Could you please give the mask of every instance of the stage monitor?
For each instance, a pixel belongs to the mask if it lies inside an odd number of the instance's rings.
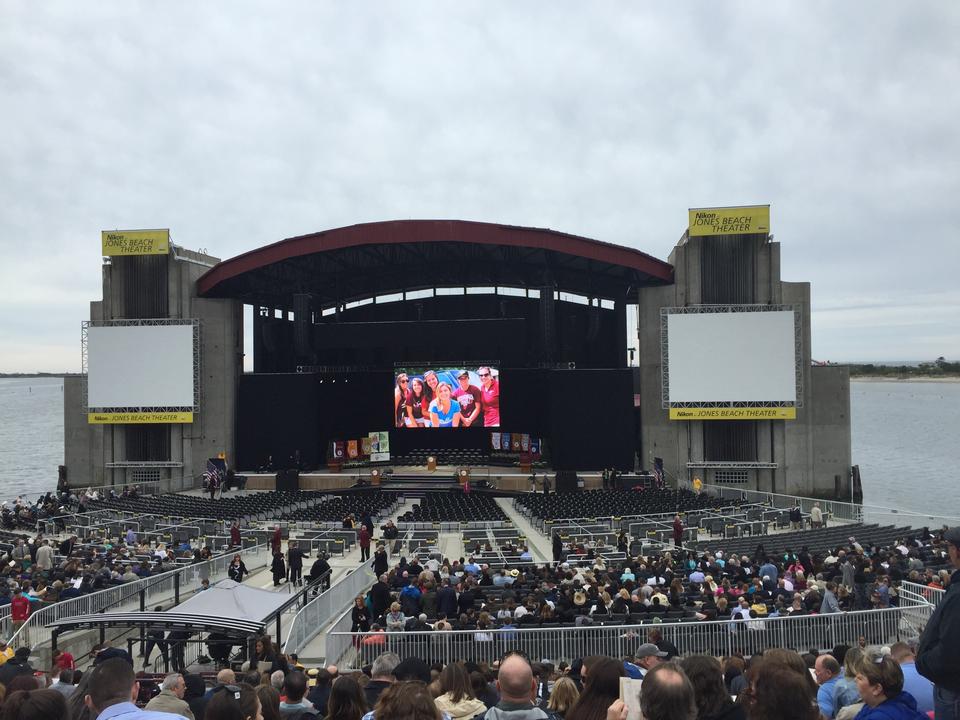
[[[701,306],[682,308],[664,308],[662,312],[666,331],[666,342],[663,348],[664,402],[674,419],[709,419],[710,415],[694,418],[672,412],[678,405],[717,406],[795,406],[798,400],[799,350],[797,336],[799,320],[797,311],[790,306]],[[714,417],[728,419],[747,416],[735,413]]]
[[[408,429],[431,428],[500,428],[500,375],[498,367],[475,364],[466,366],[411,366],[394,368],[394,427]]]
[[[194,355],[196,326],[192,323],[171,324],[109,325],[88,325],[86,339],[88,408],[93,409],[194,408]]]

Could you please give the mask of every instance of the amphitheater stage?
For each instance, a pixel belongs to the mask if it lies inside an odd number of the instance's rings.
[[[303,472],[299,473],[299,489],[336,491],[359,487],[361,482],[368,487],[377,485],[371,481],[371,470],[379,468],[381,475],[379,487],[384,490],[398,491],[411,490],[453,490],[459,487],[457,474],[464,466],[438,465],[435,470],[430,470],[425,466],[379,466],[356,467],[337,471],[327,470],[323,471]],[[522,471],[518,468],[486,465],[469,467],[470,479],[473,489],[485,487],[500,491],[514,493],[530,492],[530,471]],[[269,491],[277,489],[277,473],[254,473],[240,472],[246,479],[246,490]],[[602,470],[577,472],[577,479],[583,482],[581,489],[598,489],[602,487]],[[535,468],[537,476],[537,491],[542,492],[542,479],[545,473],[550,477],[552,491],[557,491],[556,472],[550,468]],[[624,475],[621,479],[621,488],[652,482],[650,476]]]

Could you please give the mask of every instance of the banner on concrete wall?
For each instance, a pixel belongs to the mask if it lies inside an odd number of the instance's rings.
[[[796,420],[796,407],[700,407],[698,408],[670,408],[668,417],[672,420]]]
[[[710,208],[698,208],[689,210],[689,237],[734,234],[758,234],[770,232],[770,226],[769,205]]]
[[[113,412],[107,413],[93,412],[88,414],[88,424],[189,424],[193,422],[193,412]]]
[[[151,230],[102,231],[102,256],[155,255],[168,255],[170,245],[169,238],[169,229]]]

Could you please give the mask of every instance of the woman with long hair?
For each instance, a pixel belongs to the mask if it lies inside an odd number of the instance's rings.
[[[279,707],[280,701],[280,694],[278,690],[268,683],[267,685],[261,685],[256,688],[257,695],[260,702],[263,720],[281,720]]]
[[[70,720],[70,713],[65,696],[56,690],[46,689],[35,689],[33,690],[22,690],[14,692],[5,698],[0,715],[0,720]]]
[[[434,400],[437,394],[437,390],[439,383],[439,379],[436,373],[432,370],[428,370],[423,373],[423,381],[425,385],[424,390],[427,406],[429,408],[430,403]]]
[[[844,673],[837,681],[834,687],[834,706],[835,714],[845,707],[862,701],[856,681],[857,667],[864,652],[858,647],[847,649],[843,663]]]
[[[332,685],[327,705],[327,714],[324,720],[360,720],[367,713],[368,709],[364,694],[356,680],[348,676],[340,676]]]
[[[395,414],[394,412],[395,427],[399,428],[404,426],[405,408],[405,400],[408,392],[409,380],[407,373],[399,373],[396,379],[394,395]]]
[[[579,697],[580,693],[575,682],[570,677],[561,677],[554,684],[548,703],[548,710],[561,720],[565,720],[567,714],[576,702]]]
[[[392,683],[380,696],[374,709],[374,720],[441,720],[442,715],[425,684],[419,681]],[[326,720],[337,720],[328,715]]]
[[[228,577],[232,580],[238,583],[242,583],[244,576],[250,574],[238,552],[234,556],[228,569]]]
[[[441,693],[435,700],[437,708],[448,715],[454,720],[465,720],[485,712],[486,706],[482,701],[475,698],[469,675],[461,663],[450,663],[440,672],[439,683]]]
[[[693,685],[697,711],[697,720],[744,720],[745,714],[743,706],[734,704],[725,686],[721,663],[714,657],[706,655],[693,655],[683,659],[680,665]]]
[[[722,664],[724,684],[728,693],[732,696],[739,696],[747,685],[745,670],[745,661],[740,656],[729,656],[724,659]]]
[[[581,674],[584,688],[576,702],[565,716],[565,720],[605,720],[607,711],[611,704],[620,697],[620,679],[624,674],[623,664],[609,657],[603,656],[593,656],[584,659]]]
[[[285,673],[289,671],[288,664],[282,655],[278,653],[269,635],[263,635],[256,640],[255,649],[256,669],[261,672],[272,673],[281,670]]]
[[[781,648],[774,648],[765,652],[763,656],[763,661],[769,663],[777,663],[785,666],[804,680],[811,699],[815,702],[818,690],[818,686],[816,681],[811,674],[804,660],[797,652]],[[754,667],[751,662],[751,669]]]
[[[355,599],[354,605],[351,610],[351,632],[355,633],[360,632],[369,632],[371,619],[369,610],[366,606],[363,596],[359,595]]]
[[[425,386],[423,380],[419,378],[413,378],[410,384],[410,389],[405,396],[404,406],[406,413],[405,423],[406,427],[416,428],[429,426],[429,402],[425,390]]]
[[[792,653],[799,661],[803,672],[798,672],[795,663],[787,663],[775,657],[771,659],[766,656],[752,660],[749,672],[750,684],[738,699],[745,705],[748,720],[819,720],[820,712],[815,700],[815,692],[811,695],[810,684],[813,680],[799,655]]]
[[[459,427],[461,418],[459,402],[452,398],[452,388],[447,382],[440,382],[437,387],[437,394],[429,406],[430,421],[433,427]]]

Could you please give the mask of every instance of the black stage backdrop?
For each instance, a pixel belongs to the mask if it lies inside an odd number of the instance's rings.
[[[372,431],[392,428],[392,372],[371,372],[342,374],[246,374],[241,377],[237,427],[239,468],[255,472],[272,454],[277,470],[285,466],[298,449],[304,470],[324,466],[331,441],[357,439]],[[610,467],[632,470],[637,435],[633,405],[633,379],[630,369],[572,370],[501,369],[501,432],[525,432],[544,438],[550,449],[552,467],[559,470],[583,470]],[[400,455],[419,449],[490,449],[490,428],[449,430],[391,430],[391,452]]]
[[[271,455],[273,469],[285,469],[291,466],[290,459],[299,449],[301,466],[314,468],[325,461],[317,442],[319,432],[317,407],[319,386],[314,376],[301,374],[243,374],[240,379],[237,419],[237,464],[242,471],[254,471],[266,466]]]

